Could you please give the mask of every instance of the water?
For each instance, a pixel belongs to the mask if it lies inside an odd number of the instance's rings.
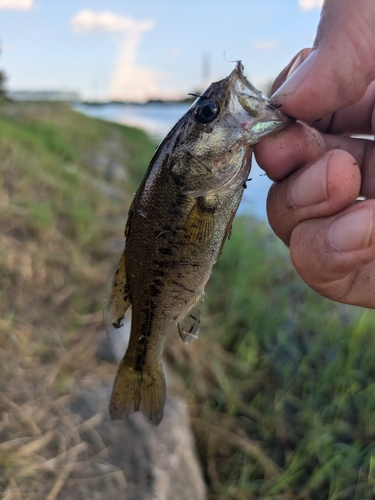
[[[78,104],[74,106],[74,109],[87,115],[105,120],[127,125],[138,127],[144,130],[154,139],[159,140],[163,139],[170,129],[187,110],[190,105],[181,103],[177,104],[169,104],[153,103],[144,105],[124,104],[112,104],[94,105]],[[244,213],[253,215],[263,220],[266,220],[266,198],[271,182],[257,164],[253,157],[253,163],[250,175],[251,180],[244,194],[238,213]]]
[[[74,106],[74,109],[90,116],[99,118],[110,121],[140,128],[144,130],[154,139],[159,140],[163,139],[172,127],[177,121],[189,108],[189,104],[168,104],[153,103],[145,105],[125,104],[114,104],[94,105],[78,104]]]

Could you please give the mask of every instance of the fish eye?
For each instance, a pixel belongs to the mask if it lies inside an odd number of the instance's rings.
[[[218,115],[220,111],[219,103],[216,99],[210,98],[201,98],[196,105],[194,111],[194,117],[199,123],[206,124],[212,122]]]

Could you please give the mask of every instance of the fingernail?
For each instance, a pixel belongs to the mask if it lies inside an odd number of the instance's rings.
[[[303,54],[300,54],[295,60],[289,69],[289,70],[286,76],[286,79],[290,78],[291,76],[301,64],[303,60]]]
[[[309,74],[314,63],[317,55],[317,50],[313,50],[307,58],[297,67],[297,62],[299,57],[295,62],[290,69],[286,80],[272,96],[272,100],[283,95],[294,93]]]
[[[327,200],[328,198],[326,182],[327,176],[327,166],[330,155],[326,155],[306,170],[301,173],[294,181],[291,187],[289,197],[291,204],[296,207],[303,207],[320,203]]]
[[[373,227],[373,207],[366,207],[343,216],[333,222],[329,229],[328,236],[332,247],[339,251],[347,252],[367,248],[369,245]]]

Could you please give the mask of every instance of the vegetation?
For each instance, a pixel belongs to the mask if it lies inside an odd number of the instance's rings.
[[[264,226],[248,218],[237,218],[233,230],[232,239],[225,247],[207,288],[205,316],[200,340],[186,349],[174,346],[172,362],[187,383],[187,393],[199,448],[214,499],[356,499],[361,500],[374,498],[375,378],[375,360],[374,311],[335,304],[318,296],[299,279],[292,268],[285,248]]]
[[[7,79],[7,77],[4,71],[2,70],[0,70],[0,100],[4,99],[6,92],[5,84]]]
[[[118,498],[118,492],[124,481],[108,463],[103,442],[95,433],[95,424],[85,422],[70,410],[71,401],[88,388],[113,381],[117,366],[99,362],[94,355],[102,333],[105,302],[123,243],[124,222],[131,198],[128,194],[129,182],[124,170],[136,181],[140,174],[140,165],[147,164],[154,150],[154,145],[143,132],[87,118],[72,111],[63,105],[3,104],[0,109],[0,363],[0,497],[9,500],[55,500],[63,490],[64,498],[77,498],[77,490],[83,498]],[[88,447],[88,435],[93,443]]]
[[[0,111],[0,368],[0,490],[8,500],[21,499],[70,498],[69,487],[79,488],[82,498],[118,498],[121,482],[115,472],[95,476],[92,455],[104,457],[99,436],[94,435],[91,451],[80,436],[90,428],[69,410],[72,398],[87,387],[113,381],[117,367],[95,359],[96,340],[103,329],[103,307],[121,248],[125,214],[133,192],[155,147],[141,131],[87,118],[62,105],[2,104]],[[375,477],[375,311],[338,305],[315,295],[296,275],[289,262],[287,251],[264,225],[246,216],[235,219],[231,241],[227,242],[208,285],[200,338],[186,347],[176,334],[170,337],[165,359],[175,374],[175,388],[188,402],[197,444],[211,499],[360,500],[374,499]],[[102,470],[109,470],[103,457]]]

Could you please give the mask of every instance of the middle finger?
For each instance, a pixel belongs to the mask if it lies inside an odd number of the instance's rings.
[[[279,182],[274,183],[271,188],[267,200],[267,212],[270,225],[276,234],[288,245],[294,228],[301,222],[310,219],[326,217],[333,215],[353,204],[358,196],[360,188],[361,178],[360,172],[357,164],[351,155],[341,150],[327,152],[313,163],[309,163]]]

